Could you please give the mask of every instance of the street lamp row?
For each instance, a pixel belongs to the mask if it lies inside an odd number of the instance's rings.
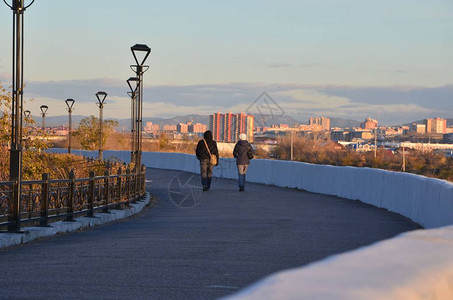
[[[143,75],[150,67],[143,65],[151,52],[151,50],[146,44],[136,44],[130,48],[136,64],[129,67],[135,72],[136,77],[130,77],[127,81],[130,91],[128,94],[131,98],[131,163],[133,163],[136,169],[141,166],[142,146],[142,130],[143,108]]]
[[[100,109],[99,123],[100,128],[99,145],[99,159],[102,160],[103,158],[103,108],[105,103],[105,99],[107,95],[107,93],[102,91],[99,91],[99,92],[95,94],[98,101],[97,105]],[[68,154],[71,154],[72,142],[71,144],[72,122],[72,113],[74,110],[73,106],[76,100],[72,99],[66,99],[65,102],[67,106],[67,110],[69,114],[69,120],[68,143]]]
[[[102,111],[107,93],[101,91],[95,94],[98,100],[97,106],[98,105],[100,109],[100,137],[99,144],[100,142],[99,151],[99,159],[103,160],[102,134],[103,136],[103,113]],[[72,112],[74,111],[74,107],[75,99],[66,99],[65,102],[67,106],[67,110],[69,114],[69,118],[68,139],[68,154],[71,154],[72,144],[71,142],[72,138]],[[42,130],[44,135],[45,127],[45,118],[47,114],[48,106],[46,105],[40,105],[42,120]],[[24,113],[25,117],[29,117],[31,113],[28,109]]]
[[[145,66],[144,64],[149,55],[151,50],[147,45],[141,44],[136,44],[130,48],[137,65],[130,65],[131,69],[136,73],[136,77],[131,77],[126,81],[130,89],[128,94],[131,98],[131,162],[133,162],[135,166],[141,166],[142,142],[142,129],[143,107],[143,73],[149,69],[149,66]],[[100,110],[99,113],[99,152],[98,156],[101,161],[103,158],[103,110],[107,93],[103,91],[100,91],[95,94],[98,102],[96,103]],[[75,101],[74,99],[67,99],[65,101],[69,115],[68,149],[68,153],[71,154],[72,145],[71,141],[72,125],[72,114]],[[45,132],[45,118],[47,113],[48,107],[47,105],[40,105],[42,120],[42,131]],[[29,117],[30,111],[26,111]]]
[[[20,232],[20,206],[22,173],[22,140],[23,118],[29,118],[31,113],[28,109],[24,111],[23,94],[24,87],[23,80],[23,57],[24,51],[23,47],[24,35],[24,12],[33,4],[35,0],[2,0],[13,12],[12,48],[13,52],[12,63],[11,124],[11,130],[10,165],[9,174],[10,180],[13,184],[10,202],[11,203],[10,212],[8,216],[8,232]],[[99,102],[100,112],[100,148],[99,153],[102,160],[102,110],[107,93],[103,92],[96,93]],[[68,107],[69,117],[69,139],[68,152],[71,153],[71,130],[72,125],[71,114],[73,110],[74,100],[68,98],[65,102]],[[137,75],[139,68],[141,73],[142,66],[150,51],[148,51],[141,64],[139,64],[135,51],[141,52],[149,48],[145,45],[135,45],[131,49],[137,62]],[[41,105],[42,125],[43,133],[45,129],[45,119],[48,109],[48,105]]]

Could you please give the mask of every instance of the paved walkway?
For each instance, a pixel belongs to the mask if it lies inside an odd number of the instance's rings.
[[[413,222],[398,215],[355,201],[300,191],[256,184],[247,184],[245,193],[238,193],[235,180],[215,180],[211,191],[203,193],[197,188],[200,178],[196,175],[165,170],[148,169],[148,177],[153,181],[148,188],[157,198],[154,206],[131,218],[88,230],[44,239],[21,246],[0,250],[0,281],[3,287],[0,299],[213,299],[230,294],[269,274],[284,269],[296,267],[339,253],[391,237],[399,233],[418,228]]]

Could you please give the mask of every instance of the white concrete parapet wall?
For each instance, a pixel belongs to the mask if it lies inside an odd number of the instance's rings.
[[[229,300],[294,299],[356,300],[371,299],[378,300],[398,299],[405,300],[446,299],[453,299],[453,226],[445,228],[413,231],[375,244],[342,254],[332,256],[319,262],[312,263],[304,267],[275,273],[231,296],[224,298]]]
[[[453,183],[446,181],[407,173],[387,171],[379,169],[350,167],[342,167],[276,160],[254,159],[247,173],[247,181],[284,187],[297,188],[306,191],[331,195],[353,200],[357,200],[404,215],[425,228],[434,228],[453,224]],[[178,153],[142,152],[142,162],[148,167],[177,170],[199,173],[199,163],[194,155]],[[237,178],[235,160],[231,158],[221,158],[219,164],[214,170],[214,176],[233,179]],[[129,161],[130,151],[110,151],[106,150],[103,158],[126,162]],[[97,157],[97,151],[87,151],[73,150],[73,154],[80,154],[89,157]],[[51,149],[51,151],[66,153],[66,149]]]
[[[227,298],[230,299],[365,299],[453,299],[453,225],[453,184],[449,182],[406,173],[394,172],[370,168],[340,167],[285,161],[254,159],[247,173],[247,181],[300,189],[312,192],[333,195],[348,199],[357,200],[398,213],[411,219],[426,228],[436,229],[414,231],[406,234],[343,254],[336,255],[304,267],[274,274]],[[142,161],[147,167],[168,169],[199,173],[199,163],[194,155],[174,153],[143,152]],[[223,178],[237,179],[237,173],[234,159],[220,158],[219,166],[214,169],[214,175]],[[129,162],[130,153],[126,151],[104,151],[104,158],[120,161]],[[82,155],[97,157],[97,151],[82,152]],[[66,153],[61,149],[52,149],[52,151]]]
[[[254,159],[247,173],[247,181],[252,182],[300,189],[312,192],[338,196],[343,198],[357,200],[398,213],[409,218],[426,228],[433,228],[453,224],[453,184],[447,181],[406,173],[387,171],[379,169],[350,167],[342,167],[276,160]],[[194,155],[178,153],[142,152],[142,162],[148,167],[177,170],[199,173],[199,163]],[[215,168],[214,175],[223,178],[237,178],[235,160],[230,158],[221,158],[218,167]],[[129,161],[130,151],[113,151],[105,150],[103,158],[126,162]],[[98,151],[89,151],[73,150],[73,154],[79,154],[94,158],[98,156]],[[66,149],[51,149],[51,151],[65,153]]]

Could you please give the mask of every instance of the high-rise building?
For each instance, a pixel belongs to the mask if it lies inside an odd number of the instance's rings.
[[[229,112],[224,115],[224,127],[223,140],[221,141],[228,142],[234,142],[236,139],[236,128],[237,124],[236,123],[237,117],[231,112]]]
[[[310,117],[309,120],[309,124],[307,125],[319,125],[324,130],[330,130],[330,119],[325,117]]]
[[[426,131],[426,126],[427,125],[423,124],[412,123],[410,127],[410,131],[416,133],[425,133]]]
[[[166,132],[173,132],[177,130],[177,126],[173,124],[168,124],[163,126],[163,131]]]
[[[177,123],[176,130],[179,133],[187,133],[188,131],[188,125],[183,123],[179,123],[178,125]]]
[[[154,124],[151,122],[146,122],[146,124],[144,128],[144,132],[151,133],[156,133],[160,130],[160,126],[158,124]]]
[[[213,134],[213,139],[217,141],[223,141],[224,123],[224,114],[218,112],[214,114],[209,116],[209,123],[208,125]]]
[[[254,135],[253,137],[254,127],[254,116],[252,115],[247,115],[246,120],[246,125],[245,132],[247,136],[248,141],[251,143],[254,141]]]
[[[361,128],[364,129],[373,129],[377,127],[378,123],[378,121],[369,117],[365,119],[365,121],[361,123]]]
[[[246,114],[241,112],[241,113],[236,115],[236,126],[235,137],[234,141],[237,141],[240,134],[242,133],[246,133],[247,117],[246,119],[247,115]]]
[[[194,124],[189,124],[188,127],[188,131],[191,133],[204,133],[207,129],[207,125],[200,123],[196,123]]]
[[[235,142],[239,139],[239,135],[243,133],[247,134],[249,142],[253,142],[254,120],[254,116],[243,113],[238,114],[234,114],[230,112],[224,114],[219,112],[209,116],[209,129],[213,132],[213,136],[214,140],[222,142]]]
[[[426,119],[425,118],[424,123],[426,127],[426,133],[446,133],[446,128],[447,124],[446,119],[439,118],[435,118],[433,119]]]

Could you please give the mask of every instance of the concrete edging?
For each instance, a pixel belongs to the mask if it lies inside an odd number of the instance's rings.
[[[50,223],[50,227],[28,227],[22,228],[23,233],[0,233],[0,248],[4,248],[27,243],[40,238],[47,237],[62,233],[74,232],[80,229],[92,227],[112,222],[118,220],[127,218],[143,210],[144,207],[150,203],[150,194],[146,193],[145,199],[136,203],[131,203],[131,207],[123,210],[109,210],[111,213],[95,213],[94,218],[82,217],[76,218],[74,222],[61,221]]]

